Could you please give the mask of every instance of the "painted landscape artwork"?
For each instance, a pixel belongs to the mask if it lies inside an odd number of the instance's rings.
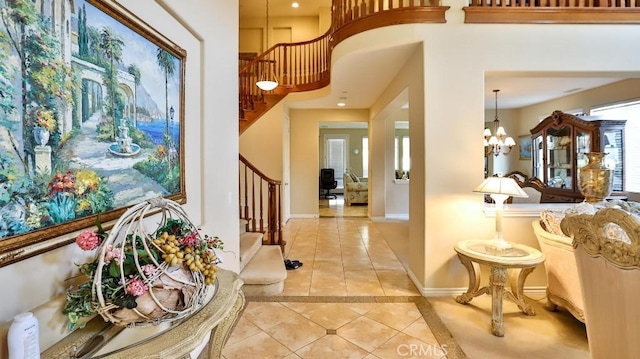
[[[117,218],[129,206],[154,197],[166,197],[181,202],[185,201],[183,143],[183,77],[185,52],[124,10],[104,1],[60,0],[0,0],[0,266],[16,260],[24,247],[93,225],[98,220],[105,221]]]

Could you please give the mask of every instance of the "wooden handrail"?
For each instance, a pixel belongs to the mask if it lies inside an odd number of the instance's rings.
[[[332,22],[329,30],[318,38],[301,42],[276,44],[241,67],[239,71],[239,91],[240,119],[255,121],[260,115],[253,111],[268,111],[265,106],[258,110],[258,103],[266,103],[265,92],[255,86],[258,79],[275,75],[280,86],[267,94],[282,94],[319,89],[328,85],[330,81],[330,59],[332,49],[340,42],[356,33],[380,27],[407,23],[444,22],[444,13],[449,7],[436,6],[440,0],[396,0],[396,4],[391,0],[332,0]]]
[[[258,169],[243,156],[239,155],[240,166],[239,179],[239,209],[240,219],[247,220],[246,231],[264,233],[266,237],[266,242],[272,245],[279,245],[284,254],[285,242],[283,238],[281,225],[282,217],[281,192],[281,181],[272,179],[267,176]]]

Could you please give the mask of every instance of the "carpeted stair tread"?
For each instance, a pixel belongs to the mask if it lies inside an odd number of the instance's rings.
[[[262,246],[262,240],[264,236],[262,233],[256,232],[245,232],[240,235],[240,270],[242,271],[252,258],[258,251]]]
[[[281,250],[279,246],[263,245],[244,268],[240,273],[240,278],[244,281],[245,285],[267,285],[282,282],[287,278],[287,272],[284,265],[284,259]]]

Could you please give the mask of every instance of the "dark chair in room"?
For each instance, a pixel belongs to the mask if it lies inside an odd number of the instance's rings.
[[[338,197],[334,194],[330,194],[330,190],[337,188],[337,182],[335,178],[334,168],[324,168],[320,170],[320,190],[324,190],[324,194],[320,194],[324,199],[332,198],[336,199]]]

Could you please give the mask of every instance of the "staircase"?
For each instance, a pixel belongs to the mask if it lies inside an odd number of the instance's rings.
[[[283,255],[285,246],[281,226],[282,217],[281,212],[281,182],[268,177],[260,171],[240,154],[239,159],[239,185],[240,247],[240,277],[244,282],[243,290],[247,296],[267,296],[280,294],[284,289],[284,282],[287,276]]]
[[[244,281],[243,292],[248,296],[269,296],[281,294],[284,289],[284,282],[287,276],[283,255],[279,246],[275,245],[263,245],[264,234],[257,232],[246,232],[248,221],[241,219],[240,228],[240,278]]]

